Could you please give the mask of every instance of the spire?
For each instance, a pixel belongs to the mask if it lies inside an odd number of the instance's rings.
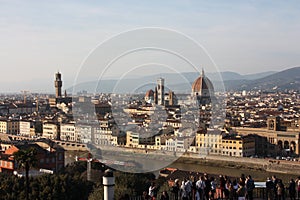
[[[202,68],[201,76],[204,77],[204,69]]]

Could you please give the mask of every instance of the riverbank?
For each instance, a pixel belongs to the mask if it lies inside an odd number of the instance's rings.
[[[300,162],[288,161],[271,159],[265,158],[267,159],[258,158],[236,157],[223,156],[213,155],[208,155],[203,158],[199,158],[194,154],[186,154],[177,160],[179,162],[184,162],[191,163],[195,162],[199,164],[213,166],[221,166],[229,168],[242,169],[261,171],[281,173],[285,174],[300,175]]]
[[[216,156],[210,155],[203,158],[196,158],[190,155],[184,155],[176,161],[168,166],[170,167],[177,168],[182,170],[191,171],[205,172],[209,174],[219,174],[228,175],[234,177],[238,177],[242,174],[248,175],[249,174],[257,181],[266,181],[267,177],[270,177],[274,175],[278,177],[284,181],[284,183],[288,183],[291,178],[296,179],[300,174],[300,167],[299,163],[295,164],[291,164],[284,162],[271,162],[267,159],[251,158],[241,158],[222,156]]]
[[[206,172],[212,174],[227,174],[235,177],[239,177],[241,173],[247,174],[251,174],[256,180],[261,181],[265,181],[268,176],[276,175],[287,181],[291,178],[295,178],[300,175],[300,163],[298,162],[276,160],[255,158],[235,157],[224,156],[210,155],[200,157],[199,155],[195,154],[184,154],[179,158],[168,166],[184,170],[197,171],[202,172]],[[81,157],[87,157],[87,151],[66,151],[66,164],[69,163],[74,162],[76,156]]]

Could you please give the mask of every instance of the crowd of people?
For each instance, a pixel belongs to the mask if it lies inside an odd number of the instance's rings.
[[[160,196],[159,200],[167,200],[171,199],[180,200],[213,200],[217,199],[234,200],[253,200],[253,192],[256,186],[254,181],[250,175],[246,176],[243,174],[238,178],[231,179],[227,176],[221,175],[217,178],[213,176],[209,176],[207,173],[198,177],[192,177],[185,178],[180,182],[178,178],[174,181],[174,185],[172,185],[169,192],[172,198],[170,198],[168,192],[164,191]],[[292,179],[289,181],[288,185],[284,185],[283,181],[275,176],[266,179],[264,198],[270,200],[285,200],[287,196],[292,200],[300,199],[300,175],[296,180]],[[156,190],[157,188],[154,183],[149,187],[148,194],[146,191],[144,195],[148,199],[158,199]]]
[[[291,178],[286,188],[283,182],[283,181],[275,176],[271,176],[273,177],[271,178],[268,177],[266,183],[266,195],[267,199],[271,200],[276,199],[280,200],[284,200],[287,195],[286,196],[286,191],[291,200],[296,200],[296,196],[298,200],[300,199],[300,175],[296,180],[292,179]]]
[[[254,181],[249,174],[246,178],[243,174],[239,180],[232,180],[226,176],[220,175],[217,183],[216,179],[212,176],[211,178],[206,174],[202,175],[204,176],[185,178],[180,184],[178,179],[175,180],[175,184],[172,187],[171,191],[174,195],[175,199],[190,200],[213,200],[219,198],[232,200],[239,199],[239,200],[247,198],[247,199],[252,200],[253,198],[253,191],[255,187]]]

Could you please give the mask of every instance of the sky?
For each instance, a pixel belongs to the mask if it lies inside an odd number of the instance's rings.
[[[278,71],[291,67],[300,66],[300,1],[277,1],[271,0],[235,1],[231,0],[225,1],[184,0],[152,1],[131,0],[127,1],[96,1],[90,0],[82,1],[76,0],[68,1],[0,0],[0,61],[1,69],[0,92],[23,90],[42,91],[47,88],[53,87],[54,73],[59,70],[63,74],[64,86],[71,86],[79,75],[91,78],[94,74],[80,74],[80,70],[93,51],[103,42],[124,31],[146,27],[158,27],[177,31],[192,38],[204,48],[220,71],[232,71],[244,74],[248,74],[266,71]],[[117,70],[113,71],[109,76],[120,76]],[[118,45],[135,42],[134,38]]]

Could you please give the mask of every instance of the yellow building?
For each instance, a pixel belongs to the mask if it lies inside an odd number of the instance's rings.
[[[222,152],[222,132],[218,130],[208,130],[207,133],[197,133],[196,136],[196,151],[201,154],[221,154]]]
[[[248,157],[254,155],[255,155],[255,138],[250,136],[245,136],[245,137],[238,135],[227,135],[222,138],[222,155],[228,156],[243,157]]]
[[[126,134],[126,146],[129,147],[135,147],[135,148],[139,146],[139,133],[135,133],[131,131],[127,131]]]

